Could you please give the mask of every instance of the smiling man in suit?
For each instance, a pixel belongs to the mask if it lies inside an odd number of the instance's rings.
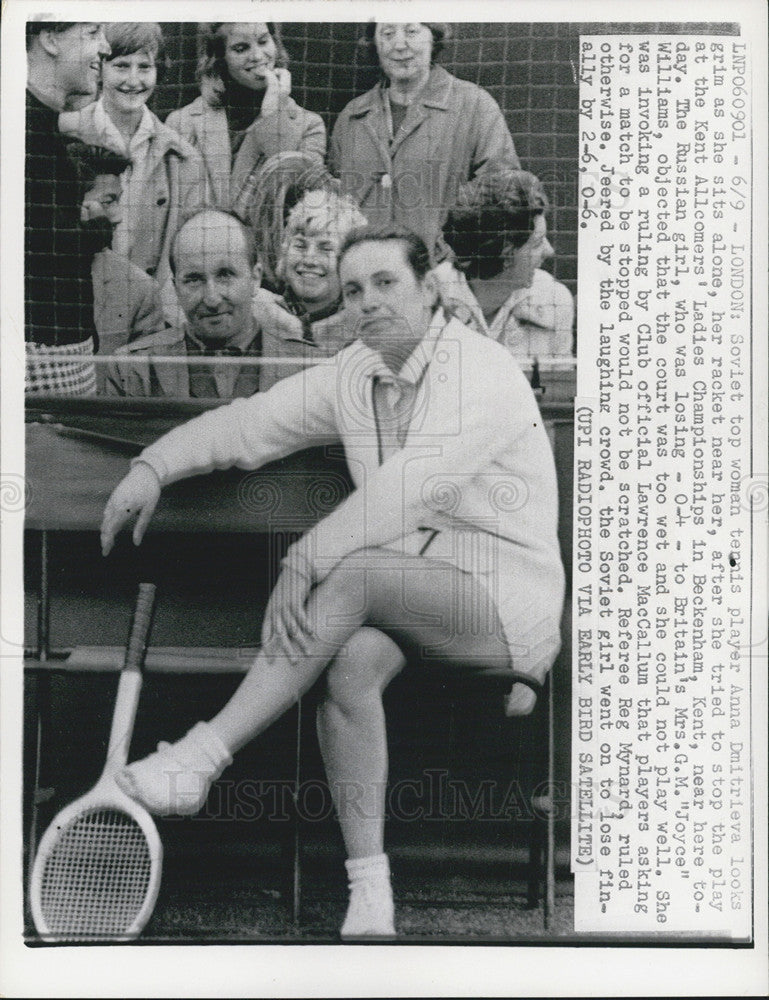
[[[261,281],[261,271],[253,234],[235,214],[217,209],[204,209],[190,217],[180,228],[173,241],[169,261],[178,302],[184,316],[184,323],[130,342],[118,351],[127,358],[116,363],[108,375],[110,391],[129,396],[166,396],[180,398],[212,398],[227,399],[251,395],[259,390],[260,367],[248,359],[261,355],[262,331],[252,309],[253,296]]]

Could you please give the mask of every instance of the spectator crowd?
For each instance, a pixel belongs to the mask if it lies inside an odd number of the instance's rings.
[[[289,57],[275,23],[215,23],[202,26],[197,74],[200,96],[162,121],[147,106],[170,63],[159,23],[68,23],[34,20],[27,23],[25,290],[26,392],[226,399],[262,391],[311,362],[334,355],[357,338],[342,300],[337,269],[338,252],[347,233],[362,226],[396,222],[421,236],[431,253],[432,277],[445,313],[525,359],[572,355],[574,308],[570,292],[540,265],[554,253],[547,234],[548,197],[538,179],[521,167],[503,112],[487,90],[449,74],[438,62],[452,31],[447,23],[368,24],[360,47],[380,68],[380,83],[348,103],[337,118],[328,143],[323,119],[292,99]]]

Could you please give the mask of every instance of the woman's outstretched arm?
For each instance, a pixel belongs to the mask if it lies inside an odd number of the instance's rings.
[[[111,551],[116,534],[135,516],[134,543],[139,545],[157,503],[162,487],[183,478],[233,466],[254,469],[306,447],[336,441],[339,436],[336,426],[334,399],[335,377],[331,367],[318,366],[277,383],[269,392],[242,399],[203,414],[172,430],[142,452],[132,463],[132,469],[114,490],[106,506],[102,524],[102,551],[105,556]]]
[[[154,469],[163,486],[184,478],[234,466],[247,469],[254,469],[306,447],[338,440],[334,404],[335,378],[332,366],[317,366],[280,381],[267,392],[240,399],[202,414],[172,430],[142,452],[133,462],[144,462]]]

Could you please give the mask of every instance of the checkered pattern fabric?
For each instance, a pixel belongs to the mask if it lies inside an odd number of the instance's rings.
[[[94,394],[96,390],[95,365],[93,359],[93,338],[80,343],[60,346],[43,345],[27,342],[26,350],[25,392],[29,394],[48,394],[72,396],[80,396]]]

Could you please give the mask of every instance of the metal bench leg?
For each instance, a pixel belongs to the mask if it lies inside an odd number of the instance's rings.
[[[527,909],[536,909],[540,899],[540,890],[543,872],[542,867],[542,855],[545,842],[545,822],[535,816],[532,821],[529,837],[529,852],[527,894]]]
[[[545,930],[549,930],[555,911],[555,821],[554,766],[554,695],[553,672],[551,671],[547,687],[547,772],[548,789],[547,796],[549,805],[546,823],[545,878],[545,897],[543,910],[544,926]]]
[[[293,861],[292,884],[292,922],[296,928],[300,922],[301,900],[301,817],[299,813],[299,799],[301,784],[301,769],[303,707],[301,698],[297,704],[296,743],[295,748],[295,784],[293,810]]]
[[[554,783],[554,720],[551,676],[547,682],[542,697],[546,699],[545,705],[547,734],[546,784],[543,794],[535,795],[531,802],[534,814],[529,837],[529,852],[527,908],[534,909],[539,905],[541,888],[544,876],[543,919],[544,929],[548,930],[554,913],[555,901],[555,810]]]

